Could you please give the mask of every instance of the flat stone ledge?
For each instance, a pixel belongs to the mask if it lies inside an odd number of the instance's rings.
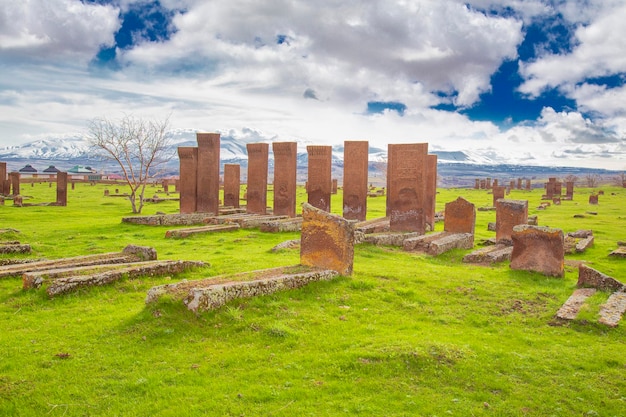
[[[626,311],[626,292],[622,291],[617,291],[610,295],[606,303],[601,306],[599,316],[600,314],[599,323],[612,327],[616,327]]]
[[[614,257],[622,258],[626,258],[626,247],[624,246],[620,246],[609,254],[609,256]]]
[[[497,245],[484,247],[464,256],[463,261],[464,263],[481,264],[492,264],[510,260],[513,249],[513,246],[498,244]]]
[[[582,288],[574,291],[574,292],[566,301],[563,305],[557,312],[555,316],[556,318],[564,320],[574,320],[587,299],[596,293],[596,289],[590,288]]]
[[[241,227],[237,224],[227,224],[223,225],[217,225],[201,226],[190,228],[168,230],[165,234],[165,238],[185,238],[193,235],[202,234],[206,234],[238,230]]]
[[[301,231],[302,227],[303,220],[300,216],[295,218],[290,218],[273,221],[269,221],[263,222],[260,226],[260,231],[269,233],[292,232]]]
[[[390,228],[389,217],[383,217],[385,218],[380,218],[359,222],[356,225],[356,231],[364,234],[381,233],[389,232]]]
[[[196,312],[215,309],[236,298],[246,298],[271,294],[278,291],[299,288],[311,282],[323,280],[329,280],[339,275],[336,271],[316,269],[297,265],[298,266],[275,268],[231,275],[225,275],[203,280],[185,281],[175,284],[169,284],[154,287],[147,292],[146,304],[157,301],[161,297],[167,295],[177,300],[182,300],[189,310]]]
[[[0,253],[5,254],[21,253],[22,254],[27,253],[31,253],[31,246],[28,244],[21,244],[18,242],[16,243],[0,243]]]
[[[579,264],[577,287],[589,287],[605,291],[623,291],[626,287],[623,283],[613,278],[584,264]]]
[[[364,234],[360,240],[359,238],[359,243],[367,243],[372,244],[378,246],[396,246],[403,247],[405,240],[419,236],[419,233],[415,232],[384,232],[382,233],[376,233]]]

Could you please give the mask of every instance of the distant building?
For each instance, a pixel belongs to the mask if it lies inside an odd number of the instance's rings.
[[[38,171],[33,167],[29,163],[22,168],[18,171],[22,177],[35,177]]]
[[[102,179],[102,175],[97,173],[95,170],[88,166],[77,165],[68,170],[68,174],[75,179],[81,179],[91,181],[98,181]]]
[[[55,174],[61,171],[54,166],[55,165],[51,165],[43,171],[44,173]]]

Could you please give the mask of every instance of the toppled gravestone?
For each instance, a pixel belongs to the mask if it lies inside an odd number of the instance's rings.
[[[592,230],[579,230],[575,232],[570,232],[566,234],[565,239],[565,253],[569,254],[576,253],[580,253],[584,252],[588,248],[594,244],[594,238]]]
[[[524,270],[538,272],[547,276],[564,277],[564,236],[562,230],[548,227],[525,225],[518,225],[513,228],[511,237],[513,242],[513,250],[511,256],[510,268],[514,270]]]
[[[22,254],[31,253],[31,246],[28,244],[21,244],[17,241],[13,241],[9,242],[0,242],[0,254]]]
[[[319,209],[307,203],[303,203],[302,208],[303,223],[302,228],[300,262],[303,265],[338,271],[341,275],[351,275],[353,267],[355,222]]]
[[[579,274],[577,284],[578,287],[589,287],[598,289],[604,291],[615,291],[624,290],[624,284],[614,278],[611,277],[584,264],[579,264]]]

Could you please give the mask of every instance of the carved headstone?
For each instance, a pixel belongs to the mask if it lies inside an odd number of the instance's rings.
[[[532,190],[531,189],[531,180],[529,179],[526,180],[525,189],[528,191]]]
[[[367,212],[367,200],[368,160],[369,145],[367,141],[344,141],[344,161],[343,194],[343,217],[350,220],[356,220],[365,221]]]
[[[562,182],[558,181],[556,181],[554,187],[554,195],[558,197],[560,197],[562,193]]]
[[[274,156],[274,179],[273,183],[274,187],[274,215],[286,215],[290,217],[295,217],[296,195],[296,178],[297,156],[297,142],[274,142],[272,145]]]
[[[566,199],[569,200],[573,200],[574,190],[574,183],[573,181],[570,181],[566,182]]]
[[[418,144],[388,144],[388,153],[387,194],[387,216],[390,220],[390,231],[396,231],[425,233],[425,215],[424,211],[426,186],[425,185],[425,172],[428,144],[423,142]]]
[[[499,181],[498,179],[494,179],[492,183],[492,188],[494,188],[498,186],[499,185]]]
[[[547,183],[545,185],[546,194],[543,197],[543,199],[552,200],[555,194],[556,190],[556,178],[551,177]]]
[[[10,191],[5,189],[7,182],[7,166],[6,162],[0,162],[0,195],[8,195]]]
[[[444,231],[452,233],[469,233],[474,235],[475,228],[476,210],[475,205],[461,197],[459,197],[455,200],[445,204],[444,225]]]
[[[511,180],[509,186],[509,190],[511,190],[515,189],[515,180]]]
[[[68,176],[67,172],[57,172],[56,178],[57,186],[56,193],[57,191],[56,204],[60,206],[67,206],[67,180]]]
[[[308,160],[308,179],[307,183],[308,203],[315,207],[328,212],[330,211],[331,181],[332,146],[307,146]]]
[[[23,203],[23,200],[21,195],[14,195],[13,198],[13,205],[18,207],[22,207]]]
[[[180,213],[186,214],[196,212],[197,180],[197,167],[198,147],[178,147],[178,152],[180,164],[180,185],[179,189],[180,193]]]
[[[499,244],[511,244],[511,237],[514,226],[518,225],[527,224],[528,220],[528,201],[524,200],[513,200],[499,199],[496,203],[496,242]]]
[[[474,189],[480,189],[480,179],[475,179],[475,182]]]
[[[595,205],[599,204],[598,197],[598,195],[594,194],[593,194],[589,196],[589,204]]]
[[[522,178],[518,178],[517,181],[517,189],[520,190],[522,189]]]
[[[269,145],[266,143],[254,143],[246,145],[248,156],[247,203],[246,209],[247,213],[258,214],[266,214],[267,204],[267,189],[268,167],[268,161]]]
[[[224,164],[224,205],[229,207],[240,208],[240,164]]]
[[[167,195],[169,195],[169,181],[167,179],[163,179],[165,180],[162,180],[162,184],[163,192]]]
[[[334,215],[314,207],[305,202],[302,207],[303,222],[302,226],[300,260],[302,265],[311,266],[334,270],[343,275],[351,275],[353,270],[355,222],[346,220],[340,216]]]
[[[9,174],[12,190],[12,195],[19,195],[20,193],[20,173],[18,172],[12,172]]]
[[[196,211],[200,212],[218,214],[219,208],[220,152],[220,133],[196,133],[198,146],[197,155],[197,194]]]
[[[336,195],[338,192],[338,179],[332,179],[331,188],[331,194],[332,194]]]
[[[516,270],[524,270],[538,272],[547,276],[564,277],[564,236],[562,230],[558,229],[540,226],[533,226],[525,224],[515,226],[512,231],[513,251],[511,257],[510,268]]]
[[[426,183],[424,212],[425,214],[425,221],[430,227],[430,231],[434,230],[435,222],[437,183],[437,155],[426,155]]]
[[[505,198],[506,187],[504,186],[494,186],[493,189],[493,204],[494,208],[496,205],[496,200],[501,199]]]
[[[492,187],[492,179],[488,177],[487,179],[486,177],[486,189],[491,189]]]
[[[486,180],[482,179],[484,180],[480,180],[480,189],[485,189],[486,187]]]

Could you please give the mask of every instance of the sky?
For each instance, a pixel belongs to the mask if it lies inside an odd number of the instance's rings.
[[[502,162],[530,165],[573,166],[626,170],[626,0],[266,0],[0,0],[0,147],[17,145],[43,138],[85,135],[89,120],[100,116],[116,120],[125,114],[154,119],[170,118],[170,127],[257,137],[259,141],[300,141],[313,144],[341,144],[345,140],[369,140],[371,146],[385,149],[388,143],[429,143],[429,151],[469,151]]]

